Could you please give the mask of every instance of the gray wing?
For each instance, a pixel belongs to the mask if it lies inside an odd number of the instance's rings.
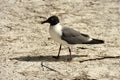
[[[74,30],[71,28],[64,27],[62,30],[62,34],[61,39],[65,40],[67,43],[72,44],[80,44],[88,42],[90,38],[87,34],[83,34],[79,32]]]

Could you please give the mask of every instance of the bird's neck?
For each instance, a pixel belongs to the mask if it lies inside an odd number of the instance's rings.
[[[61,36],[62,34],[62,25],[61,27],[60,23],[57,24],[53,26],[51,26],[50,25],[49,30],[50,35],[55,37],[56,36]]]
[[[56,27],[62,28],[61,24],[59,23],[55,24],[57,25],[51,25],[50,28],[56,28],[54,27],[58,28]]]

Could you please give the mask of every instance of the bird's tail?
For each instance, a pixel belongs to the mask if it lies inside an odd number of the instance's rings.
[[[102,40],[96,39],[92,39],[92,40],[84,44],[103,44],[105,42]]]

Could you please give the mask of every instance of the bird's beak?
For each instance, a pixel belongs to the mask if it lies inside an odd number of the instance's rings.
[[[46,20],[44,21],[42,21],[41,24],[47,23],[49,21]]]

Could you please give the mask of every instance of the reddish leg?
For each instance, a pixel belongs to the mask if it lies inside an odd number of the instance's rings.
[[[53,56],[53,58],[58,59],[59,59],[60,55],[61,47],[62,45],[60,43],[59,51],[57,56]]]
[[[72,60],[71,51],[70,47],[68,47],[70,56],[69,57],[67,60],[70,61]]]

